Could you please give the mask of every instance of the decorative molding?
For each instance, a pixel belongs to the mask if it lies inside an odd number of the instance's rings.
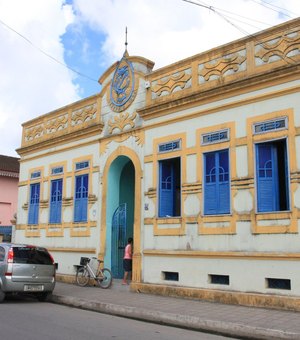
[[[131,131],[121,134],[117,135],[113,135],[113,138],[108,139],[110,140],[102,141],[100,143],[100,155],[102,155],[107,151],[109,144],[113,141],[117,143],[121,143],[125,141],[131,137],[135,138],[135,141],[137,145],[142,147],[144,145],[145,141],[145,134],[143,130],[134,130],[136,131]]]
[[[199,65],[198,70],[199,68],[199,83],[203,83],[206,81],[214,80],[218,78],[224,77],[237,72],[245,71],[246,66],[242,66],[246,60],[246,50],[241,50],[241,51],[222,57],[211,60],[208,62]]]
[[[32,127],[27,128],[29,129],[25,129],[25,143],[31,142],[42,137],[44,134],[44,129],[42,124],[38,124]]]
[[[72,206],[73,204],[73,197],[63,197],[62,200],[62,206],[66,207],[67,206]]]
[[[202,191],[202,183],[183,183],[182,186],[182,194],[192,194],[201,193]]]
[[[147,192],[145,192],[145,196],[147,196],[152,199],[155,198],[156,198],[156,188],[149,188]]]
[[[158,80],[153,81],[151,86],[152,92],[156,97],[162,96],[167,94],[171,94],[176,91],[183,90],[183,89],[191,87],[190,81],[192,77],[191,72],[191,68],[188,69],[164,76],[164,77]]]
[[[56,132],[61,131],[67,128],[68,128],[68,113],[65,113],[65,114],[56,118],[52,119],[49,120],[46,124],[47,134],[51,134]]]
[[[292,57],[299,56],[300,54],[300,35],[299,31],[295,32],[286,32],[282,34],[283,35],[268,41],[256,44],[255,49],[256,50],[255,55],[256,61],[256,65],[260,65],[262,63],[271,63],[275,61],[282,60],[288,63],[295,63]]]
[[[97,110],[97,104],[95,103],[92,104],[87,106],[83,108],[81,108],[75,111],[72,111],[72,126],[77,126],[91,120],[95,119]]]
[[[40,200],[39,204],[40,202],[40,208],[48,208],[49,202],[48,200]]]
[[[29,204],[28,203],[24,203],[22,206],[23,211],[24,210],[28,210]]]
[[[89,204],[93,204],[93,203],[97,202],[98,199],[96,195],[94,194],[89,194],[88,197],[88,202]]]
[[[135,126],[135,122],[134,121],[137,115],[137,114],[135,111],[131,116],[128,112],[126,113],[120,113],[118,116],[114,116],[112,120],[111,118],[108,122],[109,127],[110,125],[109,131],[110,135],[116,129],[120,131],[121,132],[123,132],[126,126],[129,125],[132,130]]]
[[[48,143],[59,140],[65,142],[67,138],[74,138],[74,133],[77,134],[79,129],[81,135],[89,133],[91,129],[96,129],[97,133],[101,133],[103,127],[103,123],[99,119],[100,116],[97,113],[98,107],[94,97],[84,101],[81,107],[78,106],[78,102],[73,104],[68,107],[65,107],[59,110],[55,111],[24,124],[23,131],[22,148],[31,147],[36,144],[39,144],[43,142]]]

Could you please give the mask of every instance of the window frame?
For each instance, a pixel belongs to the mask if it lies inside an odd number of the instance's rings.
[[[39,210],[41,194],[41,183],[39,182],[33,182],[35,183],[30,183],[29,190],[29,198],[28,217],[28,225],[38,225],[39,219]],[[33,192],[32,194],[33,187],[35,187],[38,186],[38,195],[37,202],[32,202],[33,198]]]
[[[84,223],[88,222],[88,202],[89,188],[89,184],[90,178],[89,173],[82,173],[84,174],[79,174],[75,176],[74,181],[75,179],[74,192],[74,210],[73,219],[74,223]],[[77,179],[81,177],[81,182],[84,182],[84,177],[87,177],[87,181],[86,185],[87,189],[86,191],[78,191],[77,184]],[[81,196],[82,195],[86,192],[86,197],[80,197],[78,198],[76,197],[79,192]],[[80,183],[81,187],[83,183]]]
[[[213,216],[230,215],[232,207],[231,196],[231,170],[230,163],[231,165],[230,152],[230,148],[225,148],[223,149],[218,149],[214,150],[206,151],[202,153],[202,181],[203,185],[202,194],[202,209],[203,213],[202,215],[206,217]],[[225,151],[227,152],[228,161],[227,159],[228,172],[227,176],[228,176],[227,186],[228,186],[227,192],[228,198],[228,211],[225,212],[221,211],[220,203],[221,199],[220,195],[220,184],[219,180],[215,182],[215,186],[218,187],[215,191],[219,191],[218,198],[217,196],[218,201],[217,208],[215,212],[209,213],[207,212],[206,199],[206,176],[207,178],[206,169],[206,158],[208,154],[214,154],[215,158],[214,162],[216,163],[216,154],[221,155],[219,154]],[[216,176],[220,177],[220,173],[217,173]]]
[[[49,224],[61,224],[62,222],[62,205],[63,191],[63,187],[64,183],[63,178],[56,178],[50,180],[50,194],[49,213]],[[53,185],[54,183],[58,183],[61,182],[61,189],[60,196],[60,200],[56,201],[55,200],[56,204],[52,202],[52,198],[53,194],[52,195],[53,189]],[[53,210],[51,209],[55,209],[57,210],[53,213]],[[56,217],[54,219],[53,215]]]
[[[174,156],[176,157],[163,158],[158,160],[158,191],[157,210],[157,214],[158,218],[177,218],[182,216],[182,206],[181,208],[182,200],[182,157],[180,156]],[[174,177],[172,183],[173,181],[172,198],[173,212],[171,215],[167,214],[162,214],[161,211],[162,207],[161,200],[162,193],[160,192],[162,191],[161,184],[161,164],[164,162],[173,162],[174,164],[172,169],[174,170],[175,162],[175,160],[178,160],[179,164],[179,170],[176,174],[179,175],[179,193],[178,198],[179,196],[178,202],[176,198],[177,193],[176,188],[176,181]],[[179,211],[179,215],[176,214],[177,208]]]
[[[291,212],[291,194],[290,189],[291,185],[290,180],[290,171],[289,148],[289,143],[288,138],[286,135],[285,137],[273,139],[269,139],[255,142],[253,144],[254,166],[255,200],[255,210],[256,214],[263,214]],[[285,198],[287,206],[288,206],[286,210],[275,210],[263,211],[259,209],[258,188],[259,184],[257,162],[257,146],[263,144],[274,144],[279,141],[285,141],[285,158],[286,156],[285,163],[286,161],[285,168],[286,175],[285,182],[285,186],[286,196]],[[280,178],[278,180],[277,187],[279,184]],[[277,169],[278,167],[278,161],[277,163]],[[278,197],[280,194],[278,192]]]

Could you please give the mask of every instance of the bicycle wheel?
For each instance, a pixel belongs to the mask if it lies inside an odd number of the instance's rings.
[[[90,277],[90,275],[87,269],[83,267],[81,267],[77,270],[76,277],[76,281],[79,286],[86,286],[88,284]]]
[[[101,276],[101,270],[99,274],[100,274],[96,279],[98,282],[100,287],[104,289],[106,289],[110,287],[112,283],[112,274],[110,270],[106,268],[102,269],[102,274]]]

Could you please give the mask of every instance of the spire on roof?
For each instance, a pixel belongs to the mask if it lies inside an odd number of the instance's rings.
[[[126,25],[125,34],[125,51],[123,55],[123,57],[128,57],[129,55],[127,48],[128,44],[127,39],[127,27]]]

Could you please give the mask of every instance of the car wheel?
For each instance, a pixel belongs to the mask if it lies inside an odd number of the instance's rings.
[[[0,288],[0,303],[4,301],[3,300],[5,299],[5,294]]]
[[[51,294],[51,292],[44,292],[46,293],[42,293],[37,296],[38,301],[43,302],[49,301]]]

